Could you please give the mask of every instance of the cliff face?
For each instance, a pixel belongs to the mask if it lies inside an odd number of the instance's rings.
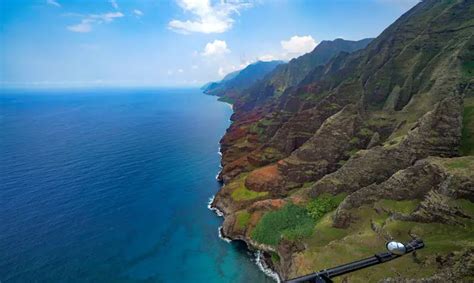
[[[293,59],[287,64],[283,64],[277,67],[262,83],[259,87],[272,88],[277,93],[282,94],[286,89],[298,84],[315,68],[325,64],[338,54],[342,52],[350,53],[366,47],[373,39],[370,38],[357,41],[353,41],[341,39],[336,39],[332,41],[323,41],[311,52],[297,58]]]
[[[232,123],[221,141],[223,171],[218,175],[224,184],[212,204],[225,212],[223,231],[229,237],[244,240],[268,252],[275,270],[286,279],[360,258],[378,251],[387,239],[408,240],[414,237],[422,237],[428,247],[411,257],[401,258],[387,266],[347,275],[350,282],[380,281],[396,282],[411,278],[441,278],[447,262],[459,272],[453,277],[453,281],[474,276],[467,263],[472,262],[474,219],[474,158],[473,154],[474,64],[474,2],[466,0],[440,1],[424,0],[406,13],[363,49],[354,48],[351,52],[334,52],[323,64],[307,59],[328,51],[325,45],[311,53],[278,67],[266,77],[245,90],[235,99]],[[463,263],[459,258],[471,258]]]

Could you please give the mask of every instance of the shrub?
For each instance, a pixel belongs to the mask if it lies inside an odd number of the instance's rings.
[[[322,218],[325,214],[335,209],[336,209],[340,202],[344,199],[345,195],[340,194],[342,195],[333,196],[327,195],[322,195],[319,197],[309,202],[307,206],[307,210],[309,215],[316,221],[317,221]]]
[[[274,264],[278,264],[280,262],[280,258],[278,254],[279,253],[274,252],[270,252],[271,256],[271,259]]]
[[[463,114],[463,123],[461,143],[460,152],[463,155],[474,155],[474,99],[466,99],[465,106]]]
[[[284,238],[291,240],[301,239],[309,236],[312,234],[314,226],[314,220],[310,217],[306,208],[289,203],[279,210],[266,213],[259,222],[252,232],[251,237],[258,242],[271,245],[276,245]]]

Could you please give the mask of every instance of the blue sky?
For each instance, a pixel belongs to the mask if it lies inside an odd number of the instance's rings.
[[[416,4],[418,0],[244,0],[219,1],[205,0],[81,0],[0,0],[0,83],[9,86],[86,86],[93,85],[120,86],[166,86],[199,85],[212,80],[218,80],[225,74],[257,60],[288,59],[298,56],[313,49],[320,41],[341,38],[355,40],[379,35],[382,31],[402,14]]]

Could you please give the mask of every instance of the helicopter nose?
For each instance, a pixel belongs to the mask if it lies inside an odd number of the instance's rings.
[[[405,254],[407,250],[404,244],[396,241],[391,241],[386,244],[386,246],[387,250],[393,254],[397,255],[401,255]]]

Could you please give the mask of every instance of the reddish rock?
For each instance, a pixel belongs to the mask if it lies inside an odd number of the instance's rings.
[[[249,189],[256,191],[270,191],[282,185],[283,179],[279,172],[276,164],[260,168],[256,170],[252,171],[246,179],[245,184]]]

